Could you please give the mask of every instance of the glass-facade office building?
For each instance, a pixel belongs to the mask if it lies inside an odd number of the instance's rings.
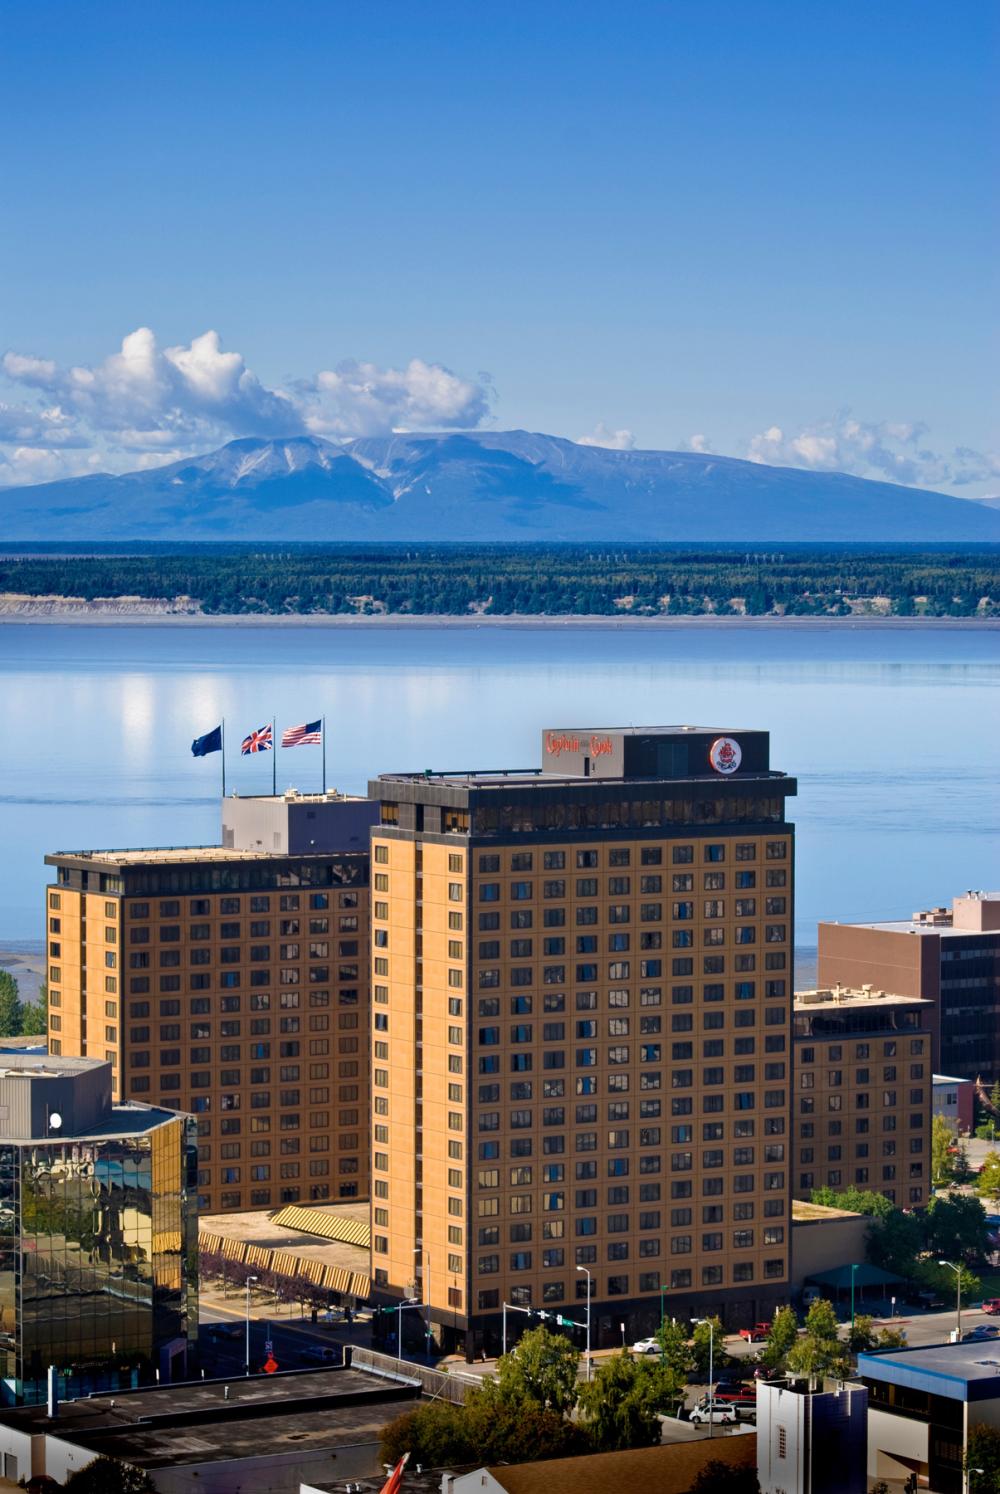
[[[111,1105],[111,1066],[94,1060],[8,1055],[0,1061],[0,1385],[6,1403],[44,1401],[49,1366],[56,1368],[61,1396],[185,1377],[197,1332],[197,1238],[194,1122],[186,1116],[134,1103]]]

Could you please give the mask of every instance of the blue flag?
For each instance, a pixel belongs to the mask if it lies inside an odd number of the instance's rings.
[[[222,750],[222,728],[221,724],[208,733],[195,739],[192,743],[191,750],[194,756],[199,757]]]

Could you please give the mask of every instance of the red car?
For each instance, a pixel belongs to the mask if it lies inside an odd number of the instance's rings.
[[[760,1322],[749,1328],[739,1330],[739,1336],[749,1343],[764,1341],[769,1337],[772,1326],[770,1322]]]
[[[987,1314],[993,1316],[1000,1315],[1000,1298],[987,1299],[982,1304],[982,1311]]]

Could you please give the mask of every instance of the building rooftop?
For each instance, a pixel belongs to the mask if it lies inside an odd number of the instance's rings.
[[[925,998],[893,994],[866,985],[859,988],[852,988],[838,985],[833,987],[794,992],[794,1010],[804,1012],[815,1012],[824,1008],[853,1008],[870,1006],[877,1003],[881,1006],[899,1005],[932,1007],[933,1002]]]
[[[806,1223],[833,1222],[840,1219],[854,1219],[860,1217],[856,1212],[793,1198],[791,1206],[793,1224]]]
[[[0,1422],[31,1434],[46,1433],[63,1437],[100,1455],[122,1458],[146,1469],[259,1456],[262,1449],[274,1454],[376,1440],[380,1429],[419,1394],[419,1383],[388,1384],[357,1371],[337,1368],[166,1386],[60,1403],[57,1419],[49,1419],[45,1405],[0,1409]]]
[[[734,1468],[755,1468],[757,1437],[754,1429],[728,1436],[704,1437],[659,1446],[510,1465],[491,1465],[487,1471],[507,1494],[581,1494],[621,1494],[621,1490],[646,1488],[658,1490],[658,1494],[685,1494],[704,1467],[715,1460]]]
[[[847,922],[844,926],[879,931],[924,935],[937,934],[944,938],[958,938],[980,935],[1000,929],[1000,891],[969,890],[954,899],[950,908],[943,905],[916,911],[907,919]]]
[[[1000,1346],[987,1341],[936,1345],[882,1353],[863,1353],[858,1356],[858,1374],[860,1378],[881,1380],[956,1400],[1000,1399]]]
[[[140,866],[151,864],[202,862],[220,863],[273,861],[285,862],[291,859],[315,860],[319,856],[338,858],[347,855],[367,854],[367,845],[364,850],[312,851],[306,852],[270,851],[259,849],[243,850],[217,845],[203,845],[186,847],[156,847],[61,851],[45,855],[45,864],[54,865],[67,861],[111,867]]]
[[[17,1052],[4,1051],[0,1056],[0,1079],[24,1077],[30,1079],[64,1079],[78,1074],[93,1073],[106,1065],[106,1061],[82,1056],[60,1056],[22,1050]]]

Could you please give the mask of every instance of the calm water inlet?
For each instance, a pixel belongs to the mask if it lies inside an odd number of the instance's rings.
[[[997,834],[1000,824],[1000,633],[943,627],[702,627],[633,631],[620,627],[347,628],[0,625],[0,698],[3,704],[4,769],[0,781],[0,941],[42,939],[43,854],[52,850],[212,842],[218,835],[219,757],[191,758],[190,740],[226,718],[228,787],[243,792],[270,792],[272,757],[240,758],[239,739],[276,716],[278,728],[326,715],[329,784],[358,793],[380,771],[536,766],[541,727],[693,722],[770,730],[772,765],[799,777],[799,797],[790,804],[798,827],[797,938],[814,945],[816,919],[899,916],[970,887],[1000,886]],[[278,788],[319,789],[319,748],[278,751]]]

